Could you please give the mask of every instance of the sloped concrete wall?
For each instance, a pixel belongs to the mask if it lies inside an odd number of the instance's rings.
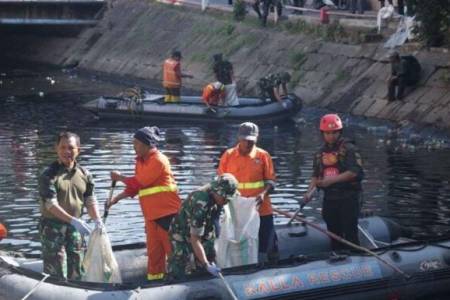
[[[196,77],[191,80],[185,80],[184,87],[200,91],[202,86],[214,79],[211,69],[211,55],[222,51],[234,65],[240,93],[248,95],[256,95],[256,83],[259,78],[271,72],[286,70],[293,74],[291,90],[304,99],[305,103],[330,108],[339,112],[350,112],[354,114],[400,121],[406,119],[416,122],[435,124],[444,127],[450,127],[450,54],[444,50],[419,50],[415,48],[403,48],[402,52],[416,54],[424,68],[424,75],[420,85],[401,102],[388,103],[383,97],[386,93],[386,82],[390,69],[386,56],[387,52],[379,43],[347,44],[326,42],[327,36],[342,34],[342,27],[334,31],[329,26],[324,35],[319,32],[306,34],[296,33],[276,27],[263,29],[258,26],[256,20],[239,23],[232,20],[229,14],[219,12],[203,13],[196,9],[184,7],[173,7],[143,0],[113,1],[100,25],[87,31],[75,38],[54,38],[43,41],[42,38],[30,37],[26,40],[28,47],[21,47],[21,39],[14,36],[12,43],[17,46],[14,53],[27,59],[59,65],[77,65],[81,68],[131,78],[147,79],[150,85],[160,85],[162,63],[174,47],[180,49],[183,54],[182,68]]]

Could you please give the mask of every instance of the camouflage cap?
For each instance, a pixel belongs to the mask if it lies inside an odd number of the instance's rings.
[[[228,199],[233,197],[239,195],[238,188],[238,182],[234,176],[232,174],[228,173],[224,173],[218,177],[210,183],[211,189],[213,191],[222,197],[226,198]]]

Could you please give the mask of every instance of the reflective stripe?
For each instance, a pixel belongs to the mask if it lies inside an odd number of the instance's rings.
[[[264,187],[265,184],[264,181],[258,181],[254,182],[240,183],[238,185],[238,189],[242,190],[243,189],[254,189]]]
[[[149,281],[162,279],[164,277],[164,273],[159,273],[155,274],[147,274],[147,280],[149,280]]]
[[[144,189],[140,190],[139,192],[139,196],[141,197],[163,192],[173,192],[177,190],[177,186],[174,184],[167,186],[157,186]]]

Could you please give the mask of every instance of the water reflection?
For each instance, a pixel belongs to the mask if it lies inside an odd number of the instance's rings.
[[[8,225],[10,237],[0,243],[4,249],[39,252],[40,247],[36,227],[39,215],[37,197],[37,179],[40,172],[55,159],[54,148],[54,139],[57,132],[66,128],[80,134],[82,143],[80,163],[87,167],[95,176],[98,200],[102,209],[110,188],[109,171],[116,169],[130,176],[134,171],[134,153],[132,143],[132,135],[137,128],[147,125],[159,125],[165,139],[160,148],[170,159],[183,199],[195,188],[209,181],[215,174],[220,156],[224,150],[236,144],[237,126],[228,124],[203,125],[191,123],[161,123],[140,122],[132,123],[106,122],[93,119],[91,115],[77,106],[78,100],[66,93],[59,98],[45,101],[16,99],[8,102],[3,101],[0,118],[0,220]],[[378,132],[369,132],[360,123],[351,125],[345,132],[351,134],[361,149],[366,171],[364,183],[364,208],[372,211],[377,215],[388,216],[413,229],[416,237],[443,235],[449,234],[448,224],[450,217],[450,151],[444,149],[436,151],[404,151],[387,143],[381,139]],[[312,171],[312,157],[322,142],[315,125],[319,114],[314,118],[304,115],[306,120],[299,125],[292,122],[262,126],[259,145],[272,154],[277,174],[277,188],[272,197],[273,204],[281,209],[292,211],[298,208],[298,201],[306,190]],[[111,209],[106,225],[114,244],[132,243],[145,240],[143,220],[137,199],[124,199]],[[319,218],[321,204],[319,199],[306,207],[305,214]],[[277,223],[287,221],[282,218],[276,218]],[[118,185],[116,192],[124,187]]]

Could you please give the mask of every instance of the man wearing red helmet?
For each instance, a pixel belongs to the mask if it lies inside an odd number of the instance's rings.
[[[305,195],[305,200],[309,201],[308,197],[312,192],[315,187],[324,189],[324,195],[322,212],[323,218],[327,225],[327,229],[332,232],[355,244],[359,244],[358,231],[358,227],[359,202],[361,190],[361,181],[363,177],[362,161],[361,157],[354,144],[347,140],[343,139],[342,134],[343,127],[342,122],[337,114],[328,114],[323,116],[320,122],[320,129],[325,143],[315,155],[313,165],[313,173],[307,193]],[[342,249],[344,245],[332,239],[332,249],[337,250]]]

